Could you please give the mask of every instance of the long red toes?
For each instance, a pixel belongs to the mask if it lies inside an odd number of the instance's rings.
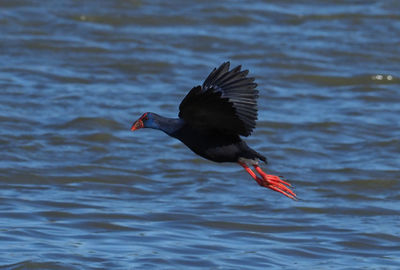
[[[264,187],[269,188],[286,196],[294,200],[297,200],[297,196],[289,187],[293,186],[288,182],[281,179],[281,177],[274,175],[266,174],[256,163],[254,166],[255,170],[261,175],[261,178],[256,175],[245,163],[239,162],[240,165],[244,167],[244,168],[252,177],[259,185]]]

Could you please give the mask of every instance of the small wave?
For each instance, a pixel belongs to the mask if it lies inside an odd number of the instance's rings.
[[[114,120],[105,118],[97,117],[78,117],[64,123],[52,125],[50,126],[57,129],[74,129],[87,130],[91,130],[96,129],[94,130],[103,129],[114,130],[123,129],[123,126],[118,122]]]

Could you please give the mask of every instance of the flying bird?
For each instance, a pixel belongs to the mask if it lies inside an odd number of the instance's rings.
[[[267,162],[266,157],[252,149],[242,140],[241,136],[249,136],[256,127],[258,90],[254,78],[248,77],[248,70],[241,71],[240,65],[230,70],[230,62],[226,62],[212,71],[201,85],[193,87],[180,104],[178,118],[167,118],[151,112],[147,112],[134,122],[130,130],[134,131],[143,128],[151,128],[161,130],[170,136],[179,140],[194,152],[202,157],[215,162],[234,162],[240,164],[260,186],[279,192],[292,199],[296,199],[296,194],[290,189],[291,185],[278,176],[268,174],[263,171],[259,165],[259,161]],[[259,177],[252,169],[251,165],[259,175]]]

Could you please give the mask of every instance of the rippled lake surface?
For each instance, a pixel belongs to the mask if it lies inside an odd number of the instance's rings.
[[[0,3],[0,269],[400,269],[400,157],[400,2],[396,0],[378,1],[233,1],[51,1],[5,0]],[[235,66],[241,64],[255,77],[260,90],[258,127],[252,136],[246,139],[249,145],[269,158],[268,172],[285,176],[294,185],[300,201],[293,201],[275,192],[259,187],[238,164],[216,164],[198,157],[179,142],[156,130],[141,130],[131,134],[129,127],[143,112],[152,111],[168,117],[177,116],[179,102],[193,86],[200,84],[212,69],[228,59]]]

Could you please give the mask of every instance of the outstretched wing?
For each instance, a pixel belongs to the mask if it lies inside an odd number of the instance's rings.
[[[257,118],[257,105],[258,91],[254,82],[254,78],[247,78],[248,70],[241,71],[241,65],[229,70],[230,62],[225,62],[219,68],[212,71],[204,82],[202,86],[196,86],[188,93],[179,106],[179,117],[183,119],[189,124],[198,129],[205,130],[215,130],[223,133],[249,136],[255,127]]]

